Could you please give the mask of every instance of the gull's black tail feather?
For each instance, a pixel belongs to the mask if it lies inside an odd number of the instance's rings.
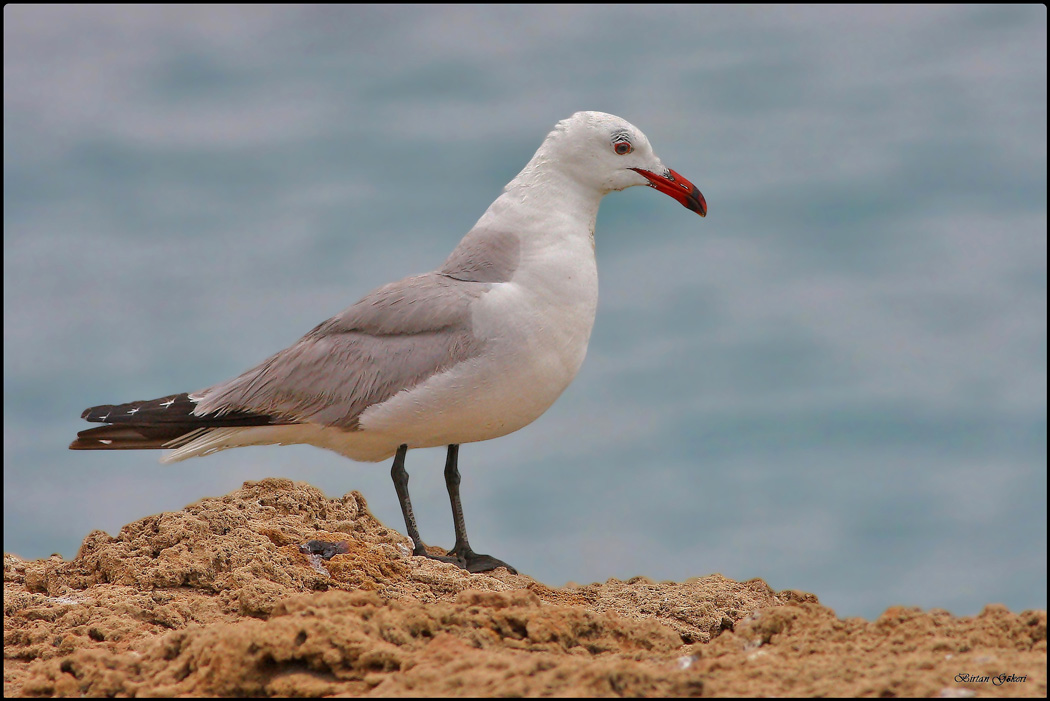
[[[118,405],[101,405],[87,409],[81,414],[84,420],[108,424],[79,432],[77,438],[68,448],[75,450],[156,449],[180,446],[208,429],[227,427],[261,426],[285,423],[273,416],[237,411],[201,416],[192,413],[198,403],[191,399],[187,392],[152,400],[132,402]]]

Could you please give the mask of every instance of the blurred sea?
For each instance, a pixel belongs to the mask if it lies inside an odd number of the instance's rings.
[[[712,573],[815,592],[841,615],[874,616],[892,604],[941,607],[963,616],[998,601],[1015,610],[1046,607],[1047,10],[1041,6],[700,7],[696,6],[217,6],[6,6],[4,10],[4,549],[27,558],[75,554],[82,537],[271,475],[306,480],[334,496],[358,488],[384,523],[403,529],[388,465],[356,463],[311,447],[242,449],[171,466],[158,466],[156,453],[68,452],[84,407],[198,389],[245,370],[385,282],[436,268],[559,120],[579,110],[611,111],[642,128],[665,163],[699,185],[711,208],[705,221],[644,187],[610,195],[601,206],[596,236],[602,295],[589,355],[577,380],[545,416],[517,434],[461,450],[465,510],[473,544],[551,585],[639,575],[676,580]],[[410,453],[414,500],[424,539],[451,547],[453,534],[442,479],[442,450]]]

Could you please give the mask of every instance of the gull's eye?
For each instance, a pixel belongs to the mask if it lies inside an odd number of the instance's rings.
[[[625,140],[621,140],[613,143],[614,152],[618,155],[626,155],[632,152],[633,148],[630,142]]]

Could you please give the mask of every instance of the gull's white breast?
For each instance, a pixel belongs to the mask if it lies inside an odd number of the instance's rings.
[[[505,435],[528,425],[549,408],[576,376],[585,356],[597,308],[598,279],[591,236],[552,241],[535,240],[523,243],[521,262],[508,282],[496,283],[471,306],[471,332],[485,343],[481,354],[363,411],[359,429],[340,452],[364,460],[363,452],[380,451],[385,457],[405,442],[412,448],[481,441]]]

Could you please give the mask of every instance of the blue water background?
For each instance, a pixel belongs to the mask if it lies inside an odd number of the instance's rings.
[[[999,601],[1016,610],[1046,606],[1047,14],[1043,6],[853,7],[643,6],[525,7],[146,7],[6,6],[4,17],[4,549],[28,558],[75,553],[83,537],[272,475],[305,480],[336,496],[357,488],[384,523],[403,529],[387,464],[357,463],[311,447],[241,449],[171,466],[157,465],[158,453],[68,452],[84,407],[201,388],[243,371],[385,282],[436,268],[559,120],[580,109],[614,112],[642,128],[665,163],[700,185],[711,208],[704,221],[648,187],[611,194],[602,204],[596,235],[602,298],[588,357],[575,383],[543,418],[513,436],[462,448],[463,491],[472,543],[551,585],[637,576],[676,580],[713,573],[815,592],[841,615],[874,616],[892,603],[942,608],[966,615]],[[442,450],[410,453],[413,499],[426,540],[450,547],[453,531],[441,475]]]

